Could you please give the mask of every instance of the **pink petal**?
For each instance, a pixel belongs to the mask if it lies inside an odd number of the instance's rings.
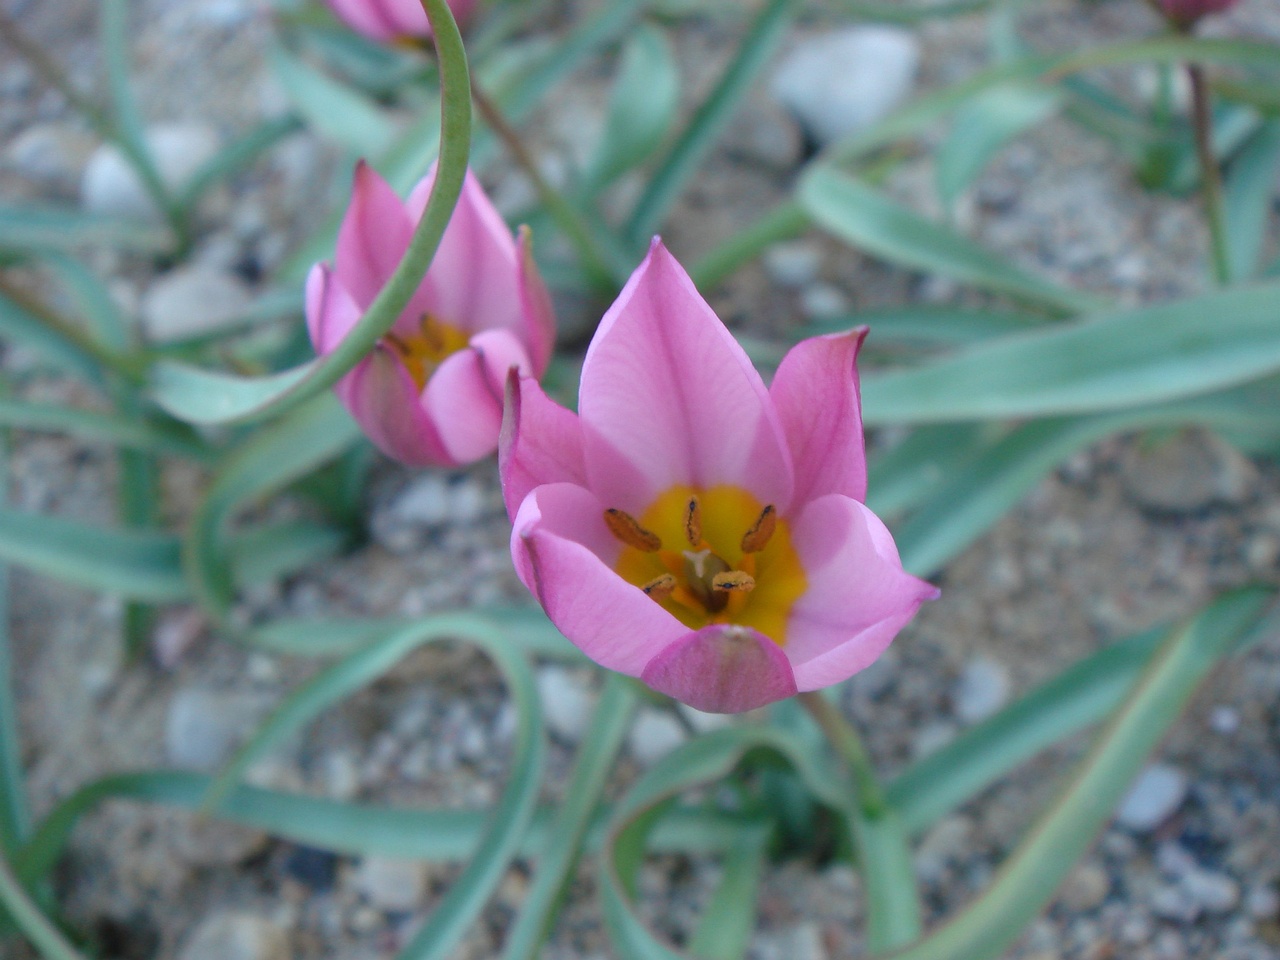
[[[866,495],[866,462],[856,359],[868,329],[861,327],[847,333],[805,339],[786,354],[775,376],[770,391],[791,452],[795,474],[795,487],[792,503],[797,507],[826,494],[839,493],[862,503]]]
[[[528,227],[520,227],[518,240],[519,280],[525,335],[535,376],[541,377],[548,365],[554,348],[556,322],[550,295],[533,259],[531,232]]]
[[[785,651],[792,664],[799,690],[813,690],[844,680],[874,662],[924,601],[938,597],[937,588],[903,571],[892,537],[881,521],[861,503],[836,493],[811,501],[791,523],[791,536],[807,578],[807,590],[794,606],[788,623]]]
[[[414,381],[393,351],[379,344],[370,355],[362,361],[336,385],[335,392],[373,443],[389,456],[411,466],[455,465],[459,462],[446,451],[436,430],[422,407]]]
[[[384,42],[394,39],[399,32],[395,20],[391,18],[383,5],[375,0],[328,0],[329,5],[336,15],[355,31],[372,39]]]
[[[604,526],[602,503],[589,491],[573,484],[557,483],[537,487],[523,501],[513,524],[512,551],[520,577],[538,599],[550,619],[565,636],[600,666],[637,677],[657,652],[684,636],[689,630],[639,589],[621,579],[611,568],[621,547]]]
[[[513,234],[487,196],[475,175],[468,170],[459,199],[414,305],[467,332],[504,328],[520,330],[523,324],[517,253]],[[407,205],[410,222],[417,224],[425,208],[435,176],[434,166],[411,193]]]
[[[777,645],[762,634],[747,627],[712,625],[687,635],[661,650],[645,667],[640,679],[652,688],[701,711],[712,713],[736,713],[748,711],[791,696],[797,692],[797,684],[787,657]]]
[[[306,286],[306,315],[308,330],[314,349],[321,355],[329,353],[339,344],[362,317],[362,310],[325,264],[315,264],[308,275]]]
[[[502,412],[501,400],[482,353],[471,348],[458,351],[445,359],[428,380],[422,398],[422,402],[448,456],[456,463],[470,463],[483,458],[496,450],[501,426]]]
[[[352,198],[338,233],[334,272],[362,309],[372,302],[397,267],[408,245],[412,230],[405,208],[395,193],[382,177],[362,160],[356,166]]]
[[[580,399],[587,467],[592,488],[611,506],[632,512],[643,512],[656,494],[678,483],[707,488],[723,483],[746,487],[765,503],[785,504],[791,501],[791,464],[778,420],[761,378],[741,348],[694,287],[692,281],[657,238],[648,255],[605,316],[589,348],[582,372]]]
[[[535,379],[512,373],[508,378],[503,422],[499,448],[499,462],[504,498],[509,516],[514,518],[524,500],[534,488],[547,484],[564,482],[585,486],[581,426],[576,415],[548,398]]]

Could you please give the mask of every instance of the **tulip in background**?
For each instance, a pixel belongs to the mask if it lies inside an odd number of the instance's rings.
[[[601,323],[583,363],[578,416],[550,401],[533,379],[512,376],[500,455],[504,496],[514,523],[512,550],[518,573],[562,633],[600,665],[633,676],[700,711],[737,712],[841,681],[872,663],[936,588],[904,572],[891,535],[865,505],[866,471],[855,361],[865,330],[802,341],[787,354],[770,389],[669,252],[657,240]]]
[[[1235,5],[1238,0],[1156,0],[1156,4],[1165,17],[1177,27],[1184,28],[1192,26],[1203,16],[1224,11]]]
[[[396,42],[431,37],[431,30],[420,0],[328,0],[329,5],[338,17],[356,32],[379,42]],[[448,0],[448,5],[460,28],[469,19],[478,0]]]
[[[335,386],[336,393],[373,442],[388,455],[409,465],[460,465],[476,461],[495,451],[502,419],[503,386],[511,368],[535,378],[544,372],[554,346],[554,321],[548,296],[532,258],[528,233],[522,230],[518,243],[471,172],[427,274],[391,330],[362,361]],[[307,281],[306,312],[311,341],[320,355],[332,351],[372,303],[400,261],[427,200],[435,173],[431,171],[404,203],[372,168],[361,162],[356,171],[352,198],[339,232],[334,265],[316,264]]]

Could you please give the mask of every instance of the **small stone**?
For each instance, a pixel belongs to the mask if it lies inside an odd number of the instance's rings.
[[[168,707],[165,735],[166,750],[170,763],[180,767],[211,772],[222,764],[250,727],[258,713],[258,705],[242,695],[195,688],[178,690]]]
[[[1257,920],[1275,922],[1280,919],[1280,892],[1270,886],[1259,886],[1251,889],[1246,898],[1246,908],[1250,916]]]
[[[559,666],[542,667],[537,674],[537,683],[545,718],[552,733],[571,745],[580,741],[590,722],[593,697],[585,681],[579,673]]]
[[[1147,445],[1137,444],[1125,453],[1121,477],[1127,492],[1139,505],[1155,510],[1171,512],[1194,512],[1218,504],[1237,505],[1246,500],[1257,479],[1257,468],[1236,449],[1207,431],[1187,431],[1174,438]]]
[[[985,657],[979,657],[971,661],[964,667],[952,695],[955,713],[959,719],[966,723],[975,723],[997,713],[1008,701],[1011,688],[1011,682],[1008,670],[1001,662]]]
[[[706,733],[732,726],[734,722],[734,715],[706,713],[682,703],[677,703],[677,710],[697,733]]]
[[[333,888],[336,880],[338,860],[337,856],[332,852],[304,846],[296,846],[283,861],[283,870],[287,876],[316,892],[327,892]]]
[[[323,763],[326,791],[329,797],[343,801],[351,800],[358,794],[360,787],[359,767],[355,758],[349,751],[339,750],[326,755]]]
[[[1233,734],[1238,731],[1241,723],[1240,713],[1237,709],[1227,706],[1219,706],[1214,708],[1210,715],[1209,726],[1215,732],[1225,736]]]
[[[1153,913],[1164,919],[1185,923],[1192,923],[1201,915],[1201,908],[1180,886],[1164,885],[1155,889],[1150,896],[1150,905]]]
[[[829,954],[823,941],[821,929],[817,923],[807,921],[798,924],[784,933],[780,938],[784,956],[789,960],[828,960]]]
[[[806,241],[791,241],[776,244],[766,250],[762,261],[766,273],[773,282],[779,286],[790,289],[800,289],[812,283],[817,279],[822,263],[822,248],[814,243]]]
[[[158,221],[163,218],[131,165],[114,145],[104,144],[97,148],[87,162],[81,182],[81,203],[88,212],[132,219]],[[200,123],[174,123],[153,125],[144,135],[161,181],[172,191],[180,189],[218,149],[218,136],[211,126]]]
[[[1239,904],[1241,895],[1239,885],[1235,880],[1225,874],[1204,870],[1196,870],[1181,878],[1181,889],[1198,908],[1208,914],[1224,914],[1233,911]]]
[[[445,478],[435,473],[427,473],[414,480],[393,501],[389,511],[397,521],[427,527],[441,525],[450,519],[450,507],[448,485]]]
[[[488,506],[483,486],[478,482],[469,479],[450,487],[447,503],[450,521],[459,524],[468,524],[476,522],[484,516]]]
[[[263,918],[243,912],[217,913],[203,921],[196,929],[179,954],[180,960],[289,960],[291,949],[286,932]]]
[[[870,26],[825,32],[800,42],[780,65],[769,86],[772,96],[795,115],[818,145],[826,145],[868,128],[903,102],[912,89],[919,62],[919,44],[913,34],[898,28]]]
[[[385,911],[410,911],[417,907],[425,895],[427,880],[427,868],[422,862],[373,856],[369,856],[362,861],[355,875],[354,884],[356,890],[370,906]]]
[[[686,738],[685,730],[670,713],[652,708],[642,708],[638,712],[627,740],[631,753],[642,766],[649,766],[684,742]]]
[[[1116,815],[1116,820],[1121,826],[1136,832],[1147,832],[1157,827],[1176,811],[1186,797],[1188,786],[1186,775],[1176,767],[1166,764],[1154,764],[1146,768],[1140,775],[1122,802]]]
[[[262,851],[267,846],[269,839],[265,833],[228,822],[199,817],[191,819],[175,837],[175,846],[178,856],[185,862],[193,866],[204,867],[229,867],[243,863]]]
[[[198,608],[190,607],[165,612],[158,620],[152,634],[152,652],[158,665],[167,670],[174,669],[205,632],[207,624],[206,616]]]
[[[825,283],[815,283],[805,288],[801,294],[801,308],[807,319],[818,321],[834,319],[848,313],[851,309],[849,300],[839,288]]]
[[[725,136],[723,147],[731,155],[736,155],[777,172],[789,171],[801,162],[804,150],[803,136],[795,121],[777,104],[770,102],[753,104],[740,112]]]
[[[912,750],[914,758],[921,758],[929,755],[952,741],[958,732],[954,724],[944,720],[940,720],[923,725],[913,736]]]
[[[916,872],[923,882],[940,883],[944,878],[947,867],[965,851],[973,831],[973,822],[967,817],[955,815],[944,819],[931,829],[918,846],[914,860]]]
[[[1068,877],[1060,893],[1060,901],[1070,912],[1077,913],[1093,910],[1104,902],[1110,889],[1110,880],[1105,869],[1096,863],[1086,862],[1080,864]]]
[[[1171,841],[1161,843],[1156,852],[1156,864],[1165,875],[1171,879],[1180,879],[1200,869],[1199,865],[1196,860],[1181,844]]]
[[[218,332],[240,319],[250,302],[249,290],[236,277],[205,265],[181,266],[160,277],[148,289],[142,298],[141,313],[144,328],[149,340],[155,343],[169,343],[210,335]]]
[[[4,155],[8,165],[21,176],[43,186],[74,195],[75,187],[80,181],[84,167],[95,146],[95,139],[86,132],[58,123],[39,123],[26,128],[12,141]]]

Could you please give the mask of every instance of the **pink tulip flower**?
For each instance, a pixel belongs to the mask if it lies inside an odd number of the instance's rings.
[[[1158,7],[1175,26],[1186,28],[1194,24],[1203,16],[1224,11],[1236,4],[1237,0],[1156,0]]]
[[[355,31],[376,41],[387,43],[431,37],[431,30],[420,0],[328,0],[329,5],[336,15]],[[478,0],[448,0],[448,6],[460,27],[466,24]]]
[[[865,504],[866,467],[855,361],[865,330],[806,340],[787,353],[770,389],[676,261],[658,240],[604,318],[584,358],[577,416],[550,400],[533,379],[511,376],[499,456],[504,495],[514,525],[511,546],[517,572],[563,634],[601,666],[632,676],[701,711],[736,713],[843,680],[871,664],[936,588],[904,572],[892,536]]]
[[[479,460],[496,450],[501,423],[503,390],[509,369],[516,368],[522,375],[541,376],[553,352],[554,324],[549,298],[532,259],[528,231],[522,229],[518,243],[470,171],[429,270],[390,332],[335,387],[335,392],[372,441],[386,454],[409,465],[461,465]],[[306,313],[311,342],[320,355],[333,350],[370,306],[397,266],[422,215],[435,177],[433,169],[403,202],[372,168],[361,162],[356,169],[352,199],[338,233],[335,265],[317,264],[307,278]]]

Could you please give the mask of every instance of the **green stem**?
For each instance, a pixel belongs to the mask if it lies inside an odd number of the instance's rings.
[[[1230,278],[1230,262],[1226,229],[1221,175],[1213,147],[1213,125],[1210,99],[1203,67],[1189,62],[1186,66],[1192,94],[1192,118],[1197,152],[1200,166],[1202,195],[1211,238],[1214,272],[1218,285],[1226,285]]]
[[[916,940],[922,932],[922,913],[906,831],[896,810],[890,806],[873,768],[869,755],[858,733],[833,704],[817,691],[798,694],[797,699],[807,709],[835,751],[846,763],[852,778],[855,796],[851,821],[857,852],[857,862],[866,888],[867,914],[867,947],[874,953],[895,949]]]
[[[619,275],[606,263],[600,252],[602,247],[618,246],[596,235],[587,222],[564,196],[547,182],[519,133],[507,120],[497,103],[484,92],[473,76],[471,85],[473,101],[485,122],[501,141],[533,186],[542,204],[576,249],[593,290],[607,297],[615,296],[626,274]]]
[[[40,910],[16,877],[6,856],[0,855],[0,899],[19,928],[47,960],[84,960],[83,956]]]
[[[690,274],[699,290],[708,290],[759,255],[772,244],[799,236],[810,226],[810,218],[800,205],[792,200],[788,200],[715,247],[691,267]]]
[[[504,955],[505,960],[529,960],[538,956],[551,927],[557,905],[569,880],[589,827],[598,808],[606,780],[625,735],[638,698],[637,683],[617,674],[610,674],[594,714],[586,742],[581,747],[565,797],[550,831],[545,851],[539,860],[533,882],[510,934]]]

